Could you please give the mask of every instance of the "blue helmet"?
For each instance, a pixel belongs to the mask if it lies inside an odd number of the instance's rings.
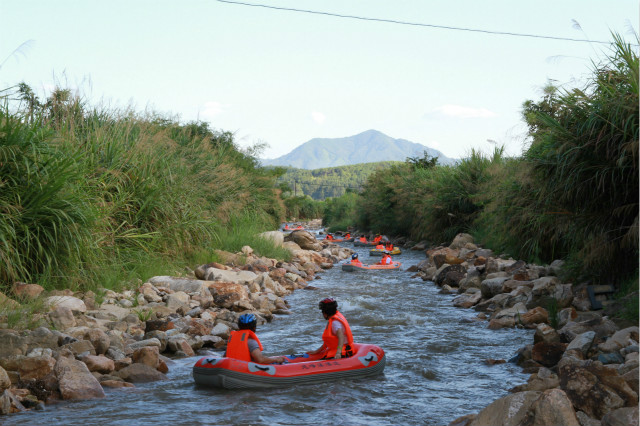
[[[356,259],[358,258],[358,254],[357,253],[353,253],[351,257],[351,259]]]
[[[238,324],[240,328],[252,328],[256,326],[257,320],[255,315],[250,313],[248,313],[240,316],[238,320]]]

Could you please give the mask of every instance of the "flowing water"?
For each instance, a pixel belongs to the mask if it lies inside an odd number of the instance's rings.
[[[135,389],[106,389],[107,398],[99,400],[68,402],[47,406],[46,411],[17,414],[0,419],[0,424],[25,425],[303,425],[445,425],[459,416],[477,412],[496,399],[508,394],[508,389],[525,382],[527,377],[513,364],[485,365],[486,358],[508,359],[520,348],[532,340],[532,331],[513,329],[488,331],[486,322],[465,322],[461,320],[475,317],[476,311],[451,307],[452,295],[439,294],[435,284],[416,278],[406,268],[425,259],[424,252],[405,252],[393,259],[403,262],[401,271],[364,271],[352,273],[342,272],[339,265],[321,274],[321,278],[310,283],[318,290],[298,290],[287,298],[293,313],[258,327],[257,333],[265,347],[265,355],[287,354],[315,349],[321,345],[321,335],[326,323],[317,307],[318,301],[325,297],[335,297],[339,304],[339,309],[348,319],[356,342],[377,344],[386,351],[387,364],[383,374],[375,377],[269,390],[225,390],[196,387],[191,376],[191,368],[199,357],[175,360],[170,366],[169,381],[135,385]],[[373,263],[380,258],[369,258],[367,248],[356,248],[363,263]]]

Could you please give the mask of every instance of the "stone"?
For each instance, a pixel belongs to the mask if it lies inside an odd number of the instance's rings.
[[[66,400],[73,399],[92,399],[105,397],[104,392],[98,381],[89,371],[85,364],[77,360],[61,356],[58,359],[54,368],[55,375],[58,380],[59,388],[62,398]]]
[[[520,320],[523,325],[537,324],[544,323],[548,323],[548,311],[541,307],[535,307],[521,315]]]
[[[54,309],[61,307],[66,307],[76,312],[83,313],[87,312],[87,308],[85,304],[81,299],[71,296],[52,296],[45,299],[44,303],[51,308]]]
[[[636,406],[638,402],[638,396],[615,370],[606,367],[596,362],[584,361],[580,363],[561,363],[558,367],[558,375],[560,379],[560,386],[566,393],[576,410],[581,410],[589,416],[598,419],[602,418],[607,412],[626,406]]]
[[[48,315],[49,319],[55,328],[62,331],[76,326],[76,320],[73,314],[72,310],[69,306],[59,305],[55,305],[52,310]]]
[[[618,351],[623,348],[628,346],[631,340],[638,342],[638,326],[633,326],[620,330],[616,331],[611,337],[609,337],[605,343],[599,345],[598,349],[604,352],[611,352]]]
[[[118,371],[114,374],[128,382],[135,383],[142,383],[163,380],[168,380],[168,377],[154,368],[145,364],[135,363]]]
[[[115,370],[115,365],[114,361],[108,358],[103,355],[96,355],[98,356],[91,355],[87,355],[81,359],[87,366],[88,370],[91,372],[97,372],[103,374],[108,374]]]
[[[533,417],[532,426],[560,425],[565,426],[581,426],[577,418],[571,402],[564,391],[560,389],[550,389],[543,392],[538,399],[532,405]]]
[[[488,299],[493,297],[498,294],[502,293],[503,283],[509,279],[508,277],[497,277],[499,278],[486,279],[481,282],[481,287],[480,287],[483,297]]]
[[[575,349],[580,350],[582,354],[586,356],[593,343],[595,336],[595,331],[589,331],[576,336],[569,344],[566,350],[571,350]]]
[[[106,353],[110,347],[111,343],[109,336],[103,331],[99,329],[93,328],[84,333],[83,339],[90,341],[93,346],[95,350],[96,354],[101,355]]]
[[[28,284],[20,282],[15,282],[12,288],[13,293],[17,296],[24,299],[35,299],[44,291],[43,287],[37,284]]]
[[[105,381],[100,381],[100,383],[103,387],[114,388],[135,388],[135,385],[131,383],[125,381],[117,380],[103,380]]]
[[[306,250],[320,251],[324,248],[322,246],[310,232],[302,230],[294,230],[288,235],[284,237],[284,241],[291,241],[296,243],[301,249]]]
[[[153,368],[157,368],[159,364],[159,351],[157,347],[142,347],[133,352],[132,359],[134,363],[139,363],[147,365]]]
[[[453,250],[464,248],[466,244],[475,242],[474,241],[472,235],[465,233],[460,233],[455,236],[452,242],[449,246],[450,249],[455,249]]]
[[[27,356],[25,357],[20,357],[19,359],[18,372],[19,370],[21,380],[41,379],[53,372],[56,361],[52,356]]]
[[[0,397],[0,413],[5,415],[25,411],[26,409],[18,399],[8,388],[2,394]]]
[[[577,411],[576,414],[581,426],[601,426],[601,422],[599,420],[591,418],[585,413],[581,411]]]
[[[476,414],[470,414],[463,416],[459,417],[448,424],[448,426],[469,426],[477,416]]]
[[[563,343],[555,342],[548,343],[543,341],[535,344],[532,349],[532,360],[533,360],[547,367],[553,367],[559,362],[566,348],[567,344]]]
[[[497,426],[504,425],[517,425],[524,424],[530,410],[535,401],[540,397],[541,392],[531,391],[517,393],[503,397],[493,402],[483,409],[470,424],[470,426],[484,426],[493,425]]]
[[[238,283],[230,282],[212,282],[207,285],[216,305],[227,309],[232,307],[235,302],[242,300],[249,300],[249,295],[247,286]],[[252,273],[254,277],[251,281],[255,280],[258,276]]]
[[[479,289],[475,288],[469,288],[466,292],[458,296],[453,299],[453,306],[464,308],[469,308],[477,304],[481,299],[482,295]]]
[[[11,385],[11,381],[6,371],[3,367],[0,366],[0,393],[4,392],[4,390],[9,388]]]
[[[611,411],[604,415],[601,421],[601,426],[634,426],[638,425],[639,417],[639,412],[638,405],[634,407],[625,407],[616,409]]]
[[[188,294],[181,291],[179,291],[174,293],[167,296],[167,307],[172,310],[176,311],[182,308],[186,310],[190,308],[189,304],[190,298]]]

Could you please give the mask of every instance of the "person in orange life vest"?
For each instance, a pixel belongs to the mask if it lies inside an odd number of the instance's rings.
[[[330,233],[324,238],[328,240],[333,240],[334,238],[332,234]]]
[[[361,235],[359,239],[359,241],[363,243],[367,243],[366,237],[363,235]]]
[[[374,243],[379,243],[381,241],[382,237],[379,235],[378,235],[374,238],[373,242],[374,240]]]
[[[351,238],[351,234],[347,232],[344,236],[343,238],[346,240],[346,239],[350,239]]]
[[[231,332],[226,351],[225,357],[237,359],[249,362],[250,361],[261,364],[283,363],[286,357],[280,356],[269,357],[262,354],[263,347],[255,333],[257,321],[255,314],[244,314],[239,317],[238,322],[239,330]]]
[[[375,246],[375,249],[380,250],[384,250],[385,248],[385,246],[383,244],[379,243]]]
[[[392,264],[392,260],[391,256],[385,253],[386,254],[383,254],[382,258],[379,263],[380,264],[384,265],[388,265]]]
[[[360,260],[358,259],[358,255],[357,253],[353,253],[351,258],[351,262],[349,263],[356,265],[361,266],[362,264]]]
[[[390,242],[386,242],[385,245],[385,250],[390,251],[394,250],[393,249],[393,244]]]
[[[286,223],[284,229],[287,230],[289,230],[289,225],[287,224]]]
[[[353,338],[350,327],[345,317],[337,310],[338,306],[337,302],[332,298],[326,298],[319,302],[319,307],[322,312],[324,317],[328,322],[322,336],[323,341],[323,345],[315,351],[308,352],[309,355],[325,352],[324,359],[348,357],[352,355]]]

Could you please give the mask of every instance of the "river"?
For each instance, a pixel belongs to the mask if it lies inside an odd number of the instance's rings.
[[[352,273],[342,272],[339,265],[320,274],[321,278],[310,283],[318,290],[298,290],[287,298],[293,314],[280,316],[270,323],[258,327],[257,333],[265,347],[265,355],[285,354],[315,349],[321,345],[321,335],[326,323],[317,307],[318,301],[325,297],[335,297],[339,304],[339,309],[348,319],[356,341],[375,344],[386,350],[387,364],[383,375],[371,378],[268,390],[224,390],[196,387],[191,376],[191,369],[198,357],[174,360],[169,366],[169,381],[135,385],[136,389],[106,389],[107,398],[99,400],[66,402],[47,406],[45,411],[23,413],[0,418],[0,424],[23,425],[245,425],[445,425],[459,416],[477,412],[496,399],[508,394],[508,389],[527,380],[519,367],[509,363],[490,366],[485,363],[485,359],[509,359],[519,348],[532,341],[532,331],[516,329],[487,330],[487,322],[464,322],[460,320],[475,317],[476,311],[451,307],[452,295],[442,295],[433,283],[414,278],[407,268],[425,259],[424,252],[407,251],[393,259],[403,262],[401,271],[365,271]],[[356,248],[363,263],[372,263],[380,258],[369,258],[367,248]]]

